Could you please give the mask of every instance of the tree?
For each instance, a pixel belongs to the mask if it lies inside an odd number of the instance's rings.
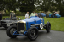
[[[3,0],[0,0],[0,11],[4,9],[4,7],[3,2],[4,4]]]
[[[57,8],[60,12],[60,14],[63,18],[64,16],[64,4],[63,0],[54,0],[58,3]]]
[[[35,9],[35,4],[34,6],[35,1],[33,0],[24,0],[20,3],[22,3],[20,7],[20,11],[25,12],[29,11],[30,12],[34,11]]]
[[[35,10],[35,5],[34,4],[36,0],[3,0],[2,4],[4,5],[4,9],[5,7],[10,13],[10,10],[12,10],[16,11],[16,8],[20,8],[20,11],[23,12],[27,12],[27,11],[31,12]]]
[[[61,16],[64,16],[64,1],[62,0],[41,0],[36,2],[39,4],[40,5],[41,11],[45,11],[45,12],[49,11],[53,12],[54,11],[58,11],[59,9]],[[38,3],[42,3],[42,5],[41,5]],[[38,7],[39,7],[39,6],[38,5]]]

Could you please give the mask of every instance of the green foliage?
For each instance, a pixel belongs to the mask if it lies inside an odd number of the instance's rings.
[[[16,8],[19,8],[20,10],[20,12],[25,12],[25,14],[28,10],[30,13],[35,10],[38,9],[36,10],[40,11],[45,11],[45,12],[49,11],[53,12],[51,11],[58,11],[59,9],[61,16],[64,16],[63,12],[64,14],[64,1],[62,0],[17,0],[19,1],[13,0],[0,0],[0,10],[4,10],[5,7],[6,11],[7,9],[9,13],[11,9],[12,10],[16,12]],[[38,7],[36,7],[36,9],[35,8],[35,5],[33,4],[41,5]],[[41,3],[42,4],[40,4],[40,3]]]
[[[50,11],[51,12],[56,11],[60,11],[60,15],[63,16],[64,16],[64,1],[62,0],[42,0],[35,2],[39,4],[37,5],[41,5],[37,7],[38,8],[36,9],[41,8],[41,11],[46,11],[44,12]],[[42,1],[43,1],[43,2],[42,3]],[[41,3],[43,4],[40,4]]]
[[[34,1],[36,0],[18,0],[18,2],[15,1],[17,0],[1,0],[0,2],[0,6],[3,6],[1,7],[0,8],[0,10],[3,10],[5,7],[7,11],[8,10],[10,13],[10,10],[16,11],[16,8],[20,8],[21,13],[22,12],[25,12],[30,11],[31,12],[35,10],[34,2],[35,3]],[[1,4],[2,4],[3,5],[1,5]]]
[[[24,16],[25,14],[25,13],[18,11],[16,11],[16,16]]]
[[[6,10],[6,14],[11,14],[7,11],[9,10]]]
[[[17,11],[16,10],[16,14],[21,14],[21,12]]]
[[[20,11],[25,12],[29,11],[30,12],[34,11],[35,10],[34,1],[35,0],[23,0],[21,6],[20,7]]]

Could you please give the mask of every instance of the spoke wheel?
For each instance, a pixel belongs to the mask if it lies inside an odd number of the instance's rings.
[[[35,37],[36,36],[35,31],[36,30],[31,30],[30,32],[30,36]]]
[[[6,32],[7,36],[11,37],[12,38],[16,38],[17,36],[18,35],[13,35],[14,31],[16,31],[18,29],[13,25],[9,27]]]
[[[17,30],[13,28],[10,30],[11,35],[13,35],[13,33]]]
[[[33,27],[31,27],[28,31],[28,38],[33,41],[34,40],[36,39],[38,35],[38,31],[37,28]]]

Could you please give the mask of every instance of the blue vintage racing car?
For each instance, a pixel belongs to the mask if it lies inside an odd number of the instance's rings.
[[[45,13],[41,13],[42,17],[45,17],[47,15]]]
[[[58,14],[52,15],[54,14],[50,14],[45,16],[48,18],[48,17],[51,18],[60,18],[62,16]]]
[[[21,20],[19,20],[11,24],[14,24],[9,27],[8,28],[6,32],[8,34],[6,35],[12,38],[16,38],[18,36],[26,36],[31,40],[35,40],[37,38],[38,34],[38,30],[46,29],[47,33],[49,33],[51,28],[51,26],[50,22],[47,22],[47,24],[44,24],[44,19],[43,18],[35,17],[30,17],[32,18]]]
[[[38,16],[43,17],[47,16],[46,15],[45,13],[38,13]]]

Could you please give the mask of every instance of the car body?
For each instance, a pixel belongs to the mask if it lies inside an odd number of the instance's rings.
[[[7,19],[0,20],[0,27],[4,27],[6,30],[9,26],[13,25],[11,24],[15,22],[19,20],[15,19],[5,18]]]
[[[16,24],[11,26],[7,29],[6,34],[7,32],[7,36],[14,38],[18,36],[29,36],[27,37],[31,40],[35,40],[37,38],[38,34],[38,30],[46,29],[47,31],[47,33],[49,33],[51,28],[51,25],[48,21],[47,24],[44,24],[44,19],[43,18],[35,17],[30,17],[32,18],[21,20],[20,20],[16,22],[11,24]]]
[[[60,18],[62,16],[58,14],[52,15],[54,14],[50,14],[48,15],[47,16],[47,17],[54,18]]]
[[[47,15],[45,13],[41,13],[42,17],[45,17]]]
[[[44,13],[38,13],[38,15],[41,14],[41,17],[45,17],[47,15]]]

